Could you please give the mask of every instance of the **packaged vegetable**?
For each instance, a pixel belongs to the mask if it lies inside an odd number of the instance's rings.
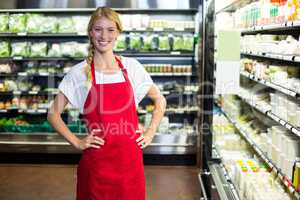
[[[29,55],[28,46],[27,42],[14,42],[16,43],[12,43],[11,46],[11,56],[20,56],[27,57]]]
[[[179,36],[175,36],[174,38],[173,36],[173,50],[180,50],[184,49],[184,42],[183,37]]]
[[[61,45],[57,43],[53,43],[53,45],[52,43],[48,51],[48,55],[46,56],[51,57],[60,57],[62,54],[60,46]]]
[[[11,14],[9,17],[9,31],[13,33],[21,33],[26,32],[26,25],[27,15],[25,14]]]
[[[15,81],[11,80],[5,80],[4,82],[4,86],[6,91],[17,91],[18,89],[17,83]]]
[[[77,42],[63,42],[65,43],[61,43],[60,46],[62,56],[73,57],[74,57],[77,46]]]
[[[9,15],[7,14],[0,14],[0,32],[8,32],[9,17]]]
[[[74,26],[74,24],[72,18],[68,17],[63,17],[65,18],[60,18],[58,21],[58,32],[61,33],[74,33],[76,32]]]
[[[169,37],[167,36],[159,36],[159,44],[158,49],[161,50],[168,51],[172,48],[170,48]]]
[[[126,49],[126,36],[124,35],[120,35],[117,40],[115,44],[114,50],[117,51],[125,51]]]
[[[139,34],[136,34],[132,33],[128,36],[130,36],[129,48],[132,50],[136,50],[136,51],[140,50],[142,45],[141,43],[141,39]]]
[[[0,57],[8,57],[10,56],[10,52],[9,43],[5,41],[1,41],[3,42],[0,42]]]
[[[192,35],[187,35],[183,36],[183,44],[184,42],[183,50],[192,51],[193,51],[194,45],[194,39]]]
[[[75,30],[77,33],[86,34],[87,34],[87,30],[89,21],[89,17],[87,16],[72,16],[72,19],[74,23]]]
[[[41,30],[39,30],[43,33],[57,33],[58,31],[58,19],[56,17],[46,16],[42,19],[43,22],[41,26]]]
[[[43,18],[44,16],[40,14],[27,14],[27,20],[26,31],[29,33],[40,33],[42,32],[41,28],[43,23],[45,23],[44,19]]]
[[[47,53],[47,43],[45,42],[42,42],[38,43],[32,43],[30,46],[30,57],[46,57]]]
[[[155,37],[152,35],[143,35],[143,45],[142,50],[147,51],[156,50],[157,46],[155,42],[155,38],[154,40]]]
[[[74,53],[72,56],[75,57],[86,57],[88,53],[88,48],[89,44],[87,43],[77,43],[76,46]]]

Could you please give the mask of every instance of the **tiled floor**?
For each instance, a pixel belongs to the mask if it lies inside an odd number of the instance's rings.
[[[0,199],[3,200],[74,200],[75,196],[75,183],[76,165],[31,165],[27,164],[15,165],[0,164]],[[197,168],[193,167],[179,166],[145,166],[145,173],[147,181],[147,200],[199,200],[199,188],[200,188],[197,177]]]

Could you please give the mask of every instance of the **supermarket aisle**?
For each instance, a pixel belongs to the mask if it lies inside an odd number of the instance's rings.
[[[75,187],[74,181],[76,172],[76,166],[72,165],[10,165],[0,164],[0,199],[11,200],[37,200],[41,199],[46,200],[73,200]],[[199,193],[199,188],[197,176],[197,170],[195,167],[177,166],[145,166],[145,172],[147,180],[147,200],[195,200],[200,198]]]

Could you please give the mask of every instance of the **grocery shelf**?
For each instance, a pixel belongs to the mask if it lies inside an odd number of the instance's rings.
[[[21,33],[22,32],[18,33],[0,33],[0,38],[6,38],[4,39],[13,38],[88,38],[88,37],[87,33],[79,33],[81,32],[75,33],[77,32],[71,33],[29,33],[25,32]],[[123,30],[122,33],[130,33],[134,32],[141,33],[190,33],[194,34],[195,30],[194,28],[141,28],[137,29],[133,28],[131,29]]]
[[[24,152],[35,153],[80,153],[76,149],[71,146],[64,138],[56,133],[32,133],[28,134],[24,133],[20,134],[12,133],[0,133],[0,152],[19,152],[26,153]],[[166,154],[177,154],[196,153],[196,142],[197,134],[187,134],[183,133],[179,134],[175,133],[166,134],[158,133],[154,136],[152,144],[142,151],[146,154],[153,154],[157,153]],[[76,135],[80,138],[86,136],[82,134],[80,135]]]
[[[118,54],[129,57],[194,57],[194,54],[190,52],[170,51],[172,52],[157,52],[153,53],[129,52],[115,52]],[[85,60],[85,57],[29,57],[16,56],[12,57],[0,57],[0,60],[15,61],[30,61],[34,60],[39,61],[50,61],[69,60],[76,60],[81,61]]]
[[[222,162],[218,163],[209,164],[209,168],[212,175],[217,188],[219,193],[223,193],[219,195],[229,200],[240,200],[238,193],[234,184],[233,183],[225,166]],[[212,153],[214,158],[222,160],[218,150],[217,148],[213,146]]]
[[[266,110],[268,109],[258,106],[255,102],[251,102],[240,95],[237,95],[237,96],[249,105],[259,111],[263,114],[267,116],[285,128],[290,131],[295,135],[299,137],[300,137],[300,129],[294,126],[285,120],[284,120],[280,118],[276,115],[271,112],[271,110]]]
[[[244,71],[241,71],[240,74],[245,77],[263,85],[271,88],[281,92],[282,93],[292,97],[299,98],[300,96],[300,94],[292,90],[281,86],[266,80],[261,79],[255,76],[254,75]]]
[[[222,110],[223,113],[232,125],[233,124],[240,134],[245,140],[254,150],[259,157],[267,164],[272,172],[274,172],[284,185],[285,186],[286,186],[289,192],[297,199],[299,199],[300,198],[300,194],[295,188],[293,185],[291,180],[283,173],[282,173],[281,169],[276,166],[273,162],[260,148],[249,136],[246,130],[241,126],[235,120],[228,116],[224,110]]]
[[[263,59],[267,59],[280,62],[290,62],[288,63],[299,65],[300,63],[300,56],[298,55],[288,55],[278,54],[268,53],[260,52],[242,51],[241,54],[243,56],[257,58]]]
[[[11,96],[15,95],[16,97],[16,95],[29,96],[33,95],[42,96],[49,96],[47,95],[52,96],[58,94],[58,92],[54,91],[53,92],[39,91],[9,91],[5,92],[0,92],[0,96]]]
[[[45,13],[50,14],[48,13],[57,14],[76,14],[74,13],[81,14],[91,14],[94,10],[95,12],[95,8],[66,8],[68,9],[60,8],[49,8],[47,9],[2,9],[1,8],[0,13]],[[114,10],[120,13],[127,14],[144,14],[148,13],[157,14],[175,14],[190,15],[195,14],[199,11],[195,8],[185,9],[154,9],[156,8],[148,9],[143,9],[115,8]]]
[[[295,20],[297,21],[289,21],[282,23],[275,24],[261,25],[255,26],[250,28],[242,29],[241,32],[242,36],[243,35],[251,34],[264,33],[281,32],[282,35],[282,32],[286,32],[294,30],[299,30],[300,28],[300,20]]]

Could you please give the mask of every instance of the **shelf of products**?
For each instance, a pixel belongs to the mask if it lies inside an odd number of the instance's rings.
[[[269,168],[273,173],[277,175],[277,176],[288,189],[289,192],[297,199],[299,199],[300,197],[300,193],[296,191],[295,187],[294,187],[292,182],[288,177],[288,176],[281,172],[283,171],[275,165],[272,160],[265,155],[265,154],[255,142],[249,137],[247,132],[243,127],[239,125],[239,123],[230,117],[224,112],[224,114],[229,121],[231,123],[232,123],[239,132],[247,142],[253,149],[262,160],[267,164]]]
[[[72,151],[65,141],[56,138],[54,131],[47,122],[46,117],[49,106],[58,92],[57,87],[60,81],[73,65],[85,59],[87,55],[88,39],[86,29],[90,15],[94,9],[28,9],[23,10],[0,10],[0,17],[0,115],[0,149],[5,152],[6,147],[13,152],[13,147],[19,147],[21,151],[27,152],[26,144],[34,151],[67,153]],[[195,19],[198,11],[194,9],[180,10],[157,10],[129,9],[117,9],[121,14],[121,18],[124,29],[116,42],[114,51],[119,55],[137,58],[144,66],[167,99],[168,103],[167,111],[158,129],[159,134],[155,138],[152,145],[143,152],[158,154],[196,154],[196,125],[198,109],[193,106],[198,89],[197,85],[196,52],[198,37]],[[77,134],[83,133],[84,126],[81,121],[82,117],[78,110],[74,110],[68,105],[62,117],[72,131]],[[140,104],[138,109],[139,121],[147,128],[151,119],[151,113],[154,108],[150,99],[146,97]],[[12,138],[6,142],[6,137]],[[57,143],[60,148],[56,149]],[[39,148],[42,144],[43,148]]]
[[[240,74],[245,77],[250,79],[265,86],[272,88],[278,91],[282,92],[282,93],[292,97],[299,98],[300,94],[292,90],[281,86],[273,83],[269,81],[265,80],[263,80],[259,78],[254,75],[244,71],[243,70]]]
[[[253,53],[251,52],[246,52],[242,51],[241,54],[242,56],[258,58],[264,59],[268,59],[278,61],[283,61],[290,62],[292,64],[299,64],[300,62],[300,56],[298,55],[284,55],[268,53],[260,52]]]

